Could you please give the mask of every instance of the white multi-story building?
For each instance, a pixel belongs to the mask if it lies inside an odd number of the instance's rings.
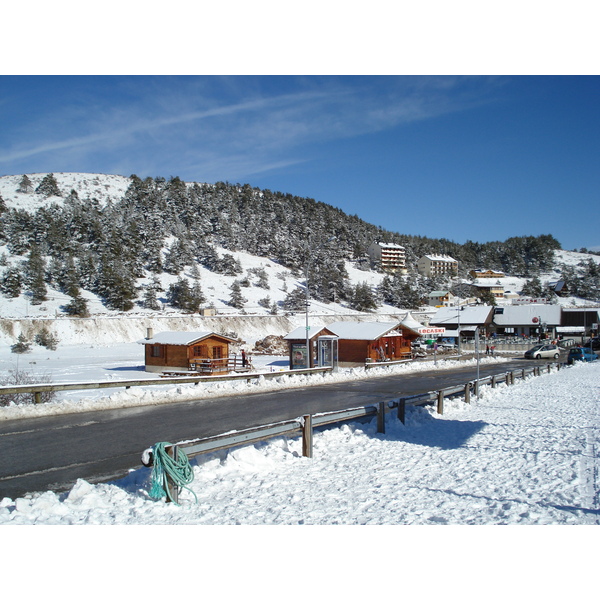
[[[368,247],[368,253],[372,262],[378,264],[383,270],[390,271],[405,270],[406,262],[406,255],[404,247],[396,244],[375,241]]]
[[[417,265],[418,272],[428,277],[443,276],[456,276],[458,273],[458,261],[447,255],[425,255],[418,260]]]

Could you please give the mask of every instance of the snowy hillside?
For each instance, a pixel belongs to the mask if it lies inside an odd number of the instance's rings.
[[[301,301],[305,290],[302,260],[294,269],[271,257],[254,255],[247,251],[225,248],[212,241],[209,245],[215,253],[213,261],[229,259],[240,267],[235,273],[217,272],[197,258],[181,264],[181,269],[150,271],[147,265],[133,265],[130,258],[121,265],[133,278],[130,285],[130,310],[117,310],[99,291],[116,285],[112,279],[102,285],[90,281],[94,276],[93,268],[79,283],[79,294],[86,303],[90,318],[119,315],[134,318],[180,316],[183,312],[169,301],[169,288],[181,279],[200,286],[204,299],[202,306],[215,309],[220,316],[265,315],[288,312],[281,306],[291,293],[296,292]],[[47,195],[35,192],[49,173],[28,174],[28,186],[23,190],[23,175],[0,176],[0,193],[7,209],[17,209],[31,215],[32,219],[45,219],[56,212],[56,207],[72,206],[75,212],[83,207],[108,207],[119,204],[132,184],[131,177],[97,174],[53,173],[59,195]],[[313,262],[311,277],[319,270],[320,281],[311,281],[311,315],[334,315],[365,314],[352,309],[348,298],[353,288],[365,284],[375,293],[385,276],[373,270],[365,270],[364,261],[352,260],[337,254],[327,271],[317,260]],[[0,292],[0,315],[1,319],[16,320],[15,324],[2,322],[0,337],[11,341],[21,332],[19,321],[35,319],[47,320],[66,317],[65,308],[73,299],[56,281],[65,265],[55,264],[65,255],[59,253],[58,259],[46,257],[46,300],[32,303],[32,294],[24,286],[13,296]],[[18,252],[7,242],[0,241],[0,276],[10,270],[21,271],[26,267],[28,236],[34,233],[24,231],[23,248]],[[254,193],[268,208],[271,220],[259,222],[261,235],[279,239],[278,205],[267,201],[265,193],[243,188],[235,188],[241,195],[241,205]],[[574,268],[582,261],[590,259],[599,265],[600,257],[555,249],[557,268],[539,275],[542,284],[559,279],[562,265]],[[170,261],[179,237],[172,234],[163,238],[161,232],[155,241],[156,260],[165,265]],[[346,244],[358,243],[353,235],[363,236],[361,243],[370,241],[370,230],[345,231],[350,226],[341,221],[339,211],[332,216],[324,209],[328,219],[338,217],[339,234]],[[506,291],[518,294],[528,279],[507,274],[500,282]],[[383,315],[406,314],[406,307],[401,302],[396,305],[384,304],[373,310],[376,319]],[[120,231],[112,232],[116,239],[105,241],[111,247],[120,241],[125,249],[127,239],[122,232],[131,218],[124,215]],[[79,326],[70,325],[57,333],[70,340],[76,331],[85,332],[88,327],[83,320]],[[282,240],[289,245],[283,251],[285,257],[300,253],[293,243],[306,245],[306,240]],[[158,287],[154,308],[147,308],[143,295],[153,287]],[[237,308],[232,305],[232,286],[239,281],[242,301]],[[79,263],[83,263],[89,241],[76,241]],[[212,226],[220,230],[227,229],[232,205],[223,212],[222,222]],[[153,188],[146,193],[166,194],[161,210],[167,210],[172,200],[166,192]],[[569,297],[557,299],[563,305],[586,304],[584,300]],[[342,244],[337,242],[321,254],[325,261]],[[189,235],[178,220],[174,227],[184,237]],[[190,190],[199,184],[179,182],[183,190]],[[206,217],[199,211],[191,217],[193,223]],[[138,334],[131,332],[118,339],[123,342]],[[293,218],[290,226],[303,231],[307,224],[294,225]],[[243,229],[243,223],[235,222],[238,237]],[[107,266],[95,263],[96,274]],[[110,251],[118,261],[119,247]],[[96,255],[102,257],[105,250],[95,248]],[[297,201],[296,210],[305,210],[305,206]],[[306,204],[311,212],[315,210],[314,202]],[[332,293],[332,301],[320,298]],[[302,306],[290,312],[303,312]],[[44,220],[38,229],[44,231]],[[80,237],[82,232],[72,224]],[[100,234],[103,243],[107,233]],[[339,273],[340,281],[332,283]],[[196,239],[202,239],[202,235],[196,233]],[[333,291],[325,289],[333,285]]]
[[[54,173],[60,189],[62,196],[46,196],[35,193],[35,189],[39,186],[43,179],[48,173],[27,174],[32,185],[31,190],[26,192],[17,192],[23,175],[11,175],[0,177],[0,194],[9,208],[21,209],[32,212],[42,207],[47,207],[56,202],[60,203],[74,190],[82,198],[96,198],[102,207],[107,203],[120,200],[131,183],[128,177],[117,175],[69,173]]]

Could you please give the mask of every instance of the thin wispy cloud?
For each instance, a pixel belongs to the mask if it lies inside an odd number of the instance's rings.
[[[154,173],[161,172],[161,166],[176,166],[178,160],[201,167],[202,172],[210,173],[223,179],[240,177],[297,164],[312,159],[308,146],[385,130],[402,124],[434,117],[449,111],[460,109],[460,103],[452,100],[450,94],[457,86],[449,80],[443,88],[437,80],[428,90],[410,78],[400,85],[385,78],[336,78],[322,82],[310,80],[307,84],[287,93],[274,93],[257,88],[250,91],[236,88],[235,77],[224,96],[220,85],[223,79],[203,81],[199,89],[193,80],[178,81],[168,78],[162,88],[161,81],[154,79],[146,89],[142,84],[126,101],[113,104],[95,98],[89,113],[76,99],[53,112],[40,111],[35,121],[21,128],[18,137],[5,129],[0,164],[17,166],[33,160],[46,164],[57,164],[56,170],[82,170],[97,161],[111,161],[108,165],[96,165],[93,171],[107,170],[131,157],[131,171],[138,164],[152,164]],[[196,161],[185,158],[196,155]]]

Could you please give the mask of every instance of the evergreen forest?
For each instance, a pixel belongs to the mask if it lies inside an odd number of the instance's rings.
[[[232,289],[232,306],[243,306],[243,274],[240,265],[228,251],[242,251],[257,256],[269,258],[301,275],[310,262],[310,296],[324,302],[344,302],[355,309],[368,311],[382,301],[405,309],[418,306],[426,292],[449,282],[429,280],[415,272],[416,261],[424,254],[447,254],[459,261],[459,274],[466,278],[469,270],[480,268],[493,269],[532,280],[554,267],[554,252],[561,244],[551,235],[516,237],[500,242],[458,244],[453,241],[389,232],[324,203],[294,195],[225,182],[213,184],[187,183],[178,178],[129,176],[127,189],[120,200],[105,200],[99,194],[82,197],[74,190],[60,189],[53,174],[48,174],[35,189],[26,174],[21,178],[17,192],[57,198],[55,202],[32,210],[9,208],[0,195],[0,245],[5,246],[11,258],[23,257],[19,267],[5,256],[0,257],[0,293],[12,298],[27,290],[33,304],[44,302],[48,284],[68,294],[73,300],[63,308],[70,315],[85,315],[87,308],[81,296],[82,288],[98,295],[110,310],[130,311],[137,303],[152,309],[157,306],[158,277],[165,272],[179,277],[167,292],[171,305],[193,313],[206,301],[197,277],[190,280],[182,276],[184,268],[195,270],[200,265],[216,273],[239,276],[238,289]],[[366,250],[373,240],[405,246],[408,276],[387,275],[376,291],[362,284],[350,285],[344,262],[348,260],[362,270],[372,269]],[[581,297],[600,301],[600,272],[597,264],[590,260],[563,273]],[[291,293],[283,309],[303,305],[301,295]],[[153,283],[140,287],[137,280],[148,277]],[[224,255],[217,253],[216,246],[226,250]],[[260,283],[262,273],[254,273]]]

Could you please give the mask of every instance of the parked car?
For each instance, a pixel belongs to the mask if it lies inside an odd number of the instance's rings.
[[[559,359],[560,349],[556,345],[550,344],[538,344],[524,353],[524,358],[539,359],[546,358],[550,358]]]
[[[588,347],[577,347],[575,348],[571,348],[568,355],[567,362],[570,365],[577,361],[592,362],[590,361],[598,360],[598,356]]]

